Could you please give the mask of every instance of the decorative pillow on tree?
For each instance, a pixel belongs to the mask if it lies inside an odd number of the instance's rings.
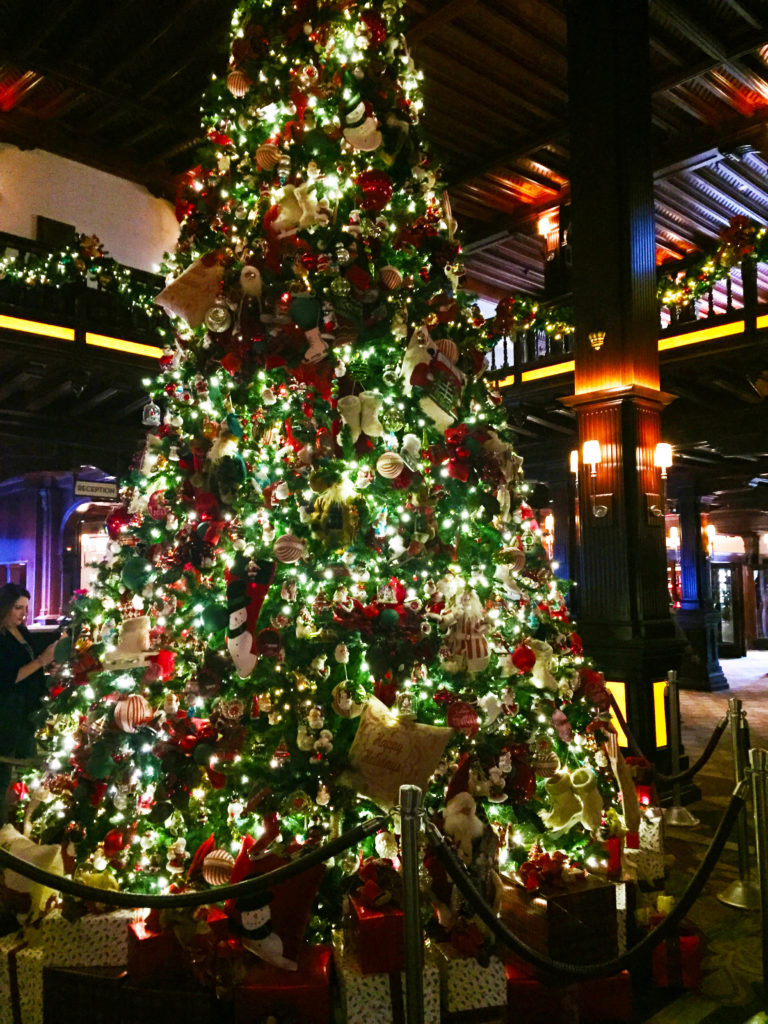
[[[28,914],[31,920],[43,913],[49,902],[56,897],[55,891],[40,883],[27,878],[7,867],[1,874],[0,897],[16,914]],[[57,845],[42,845],[34,842],[20,833],[9,823],[0,828],[0,846],[10,854],[29,864],[57,875],[63,875],[64,869],[61,846]]]
[[[420,724],[411,719],[401,718],[373,696],[363,710],[357,732],[349,752],[349,758],[353,771],[345,771],[339,780],[385,809],[398,804],[400,785],[411,784],[425,789],[442,756],[445,747],[454,732],[449,728]]]

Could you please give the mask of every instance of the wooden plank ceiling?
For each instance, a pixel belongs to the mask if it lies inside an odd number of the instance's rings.
[[[416,63],[424,71],[425,127],[433,148],[446,166],[453,208],[463,232],[468,280],[491,298],[517,290],[537,295],[544,287],[544,260],[536,223],[542,215],[569,202],[565,0],[406,0],[412,23],[408,38]],[[199,98],[211,73],[226,69],[230,5],[222,0],[124,0],[94,5],[86,0],[54,0],[39,17],[25,0],[0,0],[0,143],[43,148],[143,184],[155,194],[173,197],[177,176],[192,164],[199,137]],[[735,213],[768,222],[768,0],[650,0],[653,127],[658,260],[677,259],[710,245]],[[691,460],[732,460],[734,453],[720,455],[706,403],[728,400],[744,418],[742,457],[764,459],[763,444],[746,445],[751,422],[765,428],[765,403],[751,404],[736,391],[746,378],[743,368],[724,365],[717,379],[726,384],[691,385],[690,374],[668,382],[680,388],[680,423],[702,421],[699,434],[691,425],[686,441]],[[1,369],[0,408],[10,403],[13,415],[54,419],[72,398],[43,385],[55,379],[55,366],[16,366],[9,355]],[[572,422],[552,405],[511,410],[519,421],[521,444],[530,443],[532,466],[539,447],[573,443]],[[78,402],[81,415],[117,401],[122,409],[139,400],[136,395],[109,395],[109,379],[88,380]],[[32,408],[29,401],[45,396],[45,408]]]

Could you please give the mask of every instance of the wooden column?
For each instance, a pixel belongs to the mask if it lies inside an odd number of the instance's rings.
[[[689,643],[690,649],[685,652],[679,673],[682,688],[709,691],[728,689],[728,683],[718,658],[717,646],[719,615],[712,598],[711,573],[702,534],[700,501],[693,474],[675,472],[674,488],[679,516],[681,596],[680,608],[676,612],[676,618]]]
[[[660,412],[672,398],[659,390],[653,189],[650,155],[650,105],[647,0],[568,0],[568,33],[574,318],[575,322],[575,395],[564,401],[578,413],[580,448],[588,439],[600,442],[602,460],[591,469],[582,462],[579,479],[581,550],[578,624],[587,650],[610,682],[618,683],[625,697],[629,725],[645,755],[666,764],[666,746],[658,747],[654,698],[669,669],[678,669],[682,650],[670,612],[666,586],[663,482],[654,463],[655,446],[661,439]]]

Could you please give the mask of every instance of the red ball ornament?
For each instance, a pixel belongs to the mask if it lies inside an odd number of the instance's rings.
[[[368,37],[371,46],[376,47],[380,46],[386,41],[387,35],[387,25],[385,20],[377,11],[371,10],[367,10],[360,13],[360,20]]]
[[[135,733],[139,727],[147,722],[152,718],[153,712],[151,705],[142,695],[133,694],[120,698],[115,704],[113,720],[115,725],[122,731],[128,733]]]
[[[130,520],[130,516],[126,507],[121,505],[113,508],[107,515],[105,522],[106,527],[109,537],[113,540],[118,540],[128,527]]]
[[[446,721],[449,726],[459,732],[461,732],[468,738],[472,738],[479,731],[479,720],[477,712],[472,706],[461,700],[452,702],[449,706],[446,715]]]
[[[373,169],[362,172],[356,179],[356,183],[362,194],[359,204],[360,208],[365,210],[380,211],[390,202],[393,194],[393,187],[392,182],[388,175],[382,171]]]
[[[112,859],[125,847],[125,840],[122,832],[116,829],[112,829],[104,836],[103,845],[104,854],[107,859]]]
[[[515,648],[512,654],[512,661],[514,666],[522,673],[530,672],[534,665],[536,660],[536,655],[532,648],[527,645],[523,644]]]

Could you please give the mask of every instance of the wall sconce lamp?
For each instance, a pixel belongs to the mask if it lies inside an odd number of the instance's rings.
[[[559,210],[555,209],[540,217],[537,224],[537,228],[538,234],[544,239],[544,250],[547,261],[551,260],[555,255],[558,249],[559,243]]]
[[[667,443],[661,442],[656,445],[654,456],[654,465],[661,469],[661,476],[662,480],[666,480],[667,476],[667,470],[673,465],[673,450],[671,445]]]
[[[706,543],[708,555],[710,559],[713,557],[715,545],[715,539],[717,532],[716,527],[710,523],[705,527]]]
[[[579,465],[579,455],[578,448],[570,451],[569,462],[570,471],[574,476],[578,477]]]
[[[588,336],[591,346],[595,351],[599,351],[602,347],[604,343],[606,335],[606,331],[596,331],[592,332],[589,332]]]
[[[591,508],[593,516],[600,524],[606,524],[612,523],[613,493],[605,494],[591,494]],[[597,474],[596,465],[602,461],[602,450],[599,440],[587,440],[582,447],[582,460],[584,464],[590,466],[590,480],[594,481]]]
[[[651,525],[663,525],[665,518],[665,509],[666,503],[665,486],[667,478],[667,470],[673,465],[673,451],[672,446],[664,442],[658,442],[655,448],[654,455],[654,465],[661,470],[661,484],[660,493],[646,493],[647,522]]]
[[[593,479],[596,475],[596,465],[602,461],[602,454],[600,442],[596,440],[588,440],[584,442],[582,450],[582,459],[584,464],[591,467],[590,475]]]

